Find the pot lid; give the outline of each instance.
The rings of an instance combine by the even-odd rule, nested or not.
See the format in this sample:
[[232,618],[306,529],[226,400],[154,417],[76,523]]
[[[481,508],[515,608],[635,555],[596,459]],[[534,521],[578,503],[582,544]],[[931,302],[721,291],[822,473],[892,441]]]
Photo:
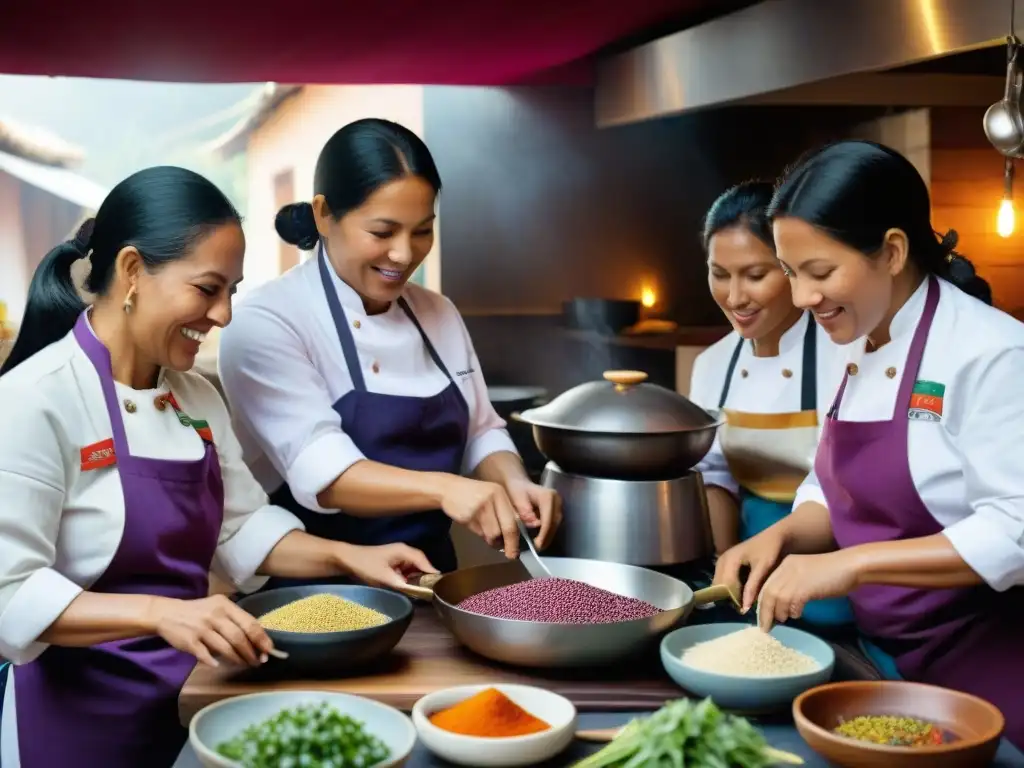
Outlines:
[[532,425],[591,432],[630,434],[646,434],[684,431],[714,426],[719,423],[717,418],[678,393],[652,383],[646,383],[647,374],[640,371],[606,371],[603,375],[604,380],[585,383],[566,391],[545,405],[524,411],[519,418]]

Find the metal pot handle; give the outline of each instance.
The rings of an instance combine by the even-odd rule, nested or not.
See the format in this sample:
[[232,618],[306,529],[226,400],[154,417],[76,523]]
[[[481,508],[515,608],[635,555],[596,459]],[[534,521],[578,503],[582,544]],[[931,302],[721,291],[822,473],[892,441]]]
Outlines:
[[443,576],[445,574],[423,574],[417,580],[417,584],[408,583],[402,586],[396,586],[395,590],[405,594],[410,597],[426,601],[432,601],[434,594],[433,588]]

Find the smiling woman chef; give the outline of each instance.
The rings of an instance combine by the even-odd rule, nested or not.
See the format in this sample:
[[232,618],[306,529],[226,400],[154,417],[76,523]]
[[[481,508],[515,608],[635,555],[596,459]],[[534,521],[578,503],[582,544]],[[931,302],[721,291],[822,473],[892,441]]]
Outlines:
[[927,186],[910,162],[891,149],[870,142],[843,141],[820,150],[795,168],[777,191],[770,209],[779,258],[791,279],[795,305],[811,310],[835,342],[850,346],[848,369],[825,424],[813,472],[799,490],[793,514],[720,558],[716,581],[735,582],[741,563],[751,565],[751,591],[759,596],[762,623],[799,616],[808,600],[850,595],[859,630],[891,658],[900,676],[978,694],[996,704],[1006,716],[1008,738],[1024,744],[1024,508],[1024,399],[1018,395],[1024,375],[1024,325],[965,292],[981,287],[969,263],[953,252],[954,234],[940,240],[931,228]]
[[[0,374],[0,578],[0,656],[15,662],[0,672],[0,762],[4,768],[164,768],[173,764],[187,736],[177,719],[177,693],[198,660],[261,664],[273,646],[255,619],[222,596],[207,597],[210,565],[240,586],[257,573],[304,578],[348,574],[372,583],[396,584],[404,570],[431,570],[422,553],[402,545],[364,549],[310,537],[290,512],[272,506],[244,464],[222,400],[206,380],[190,371],[204,333],[230,322],[232,293],[242,274],[244,242],[238,214],[217,187],[190,171],[166,166],[140,171],[116,186],[74,240],[58,246],[43,259],[33,276],[22,331]],[[86,285],[98,298],[87,313],[72,284],[71,265],[83,257],[92,265]]]
[[435,203],[442,183],[428,148],[413,132],[393,122],[366,118],[343,127],[325,144],[316,163],[313,202],[286,206],[277,215],[276,228],[283,239],[317,255],[245,298],[220,343],[220,374],[250,466],[277,503],[294,511],[312,533],[337,540],[372,545],[400,541],[422,548],[436,566],[445,572],[457,566],[449,528],[454,519],[493,543],[503,540],[506,555],[516,557],[519,543],[516,513],[530,526],[540,526],[538,545],[547,544],[560,518],[557,496],[529,480],[502,422],[490,404],[477,357],[458,311],[446,298],[407,281],[434,245]]
[[[751,180],[728,190],[715,201],[705,217],[704,242],[708,257],[708,278],[711,294],[735,330],[702,353],[694,361],[690,397],[703,408],[723,411],[727,421],[719,431],[712,448],[698,466],[706,486],[716,551],[720,552],[759,533],[789,514],[798,488],[812,468],[820,427],[842,376],[844,357],[841,351],[816,324],[808,312],[793,306],[790,284],[777,259],[767,209],[773,193],[772,183]],[[853,619],[846,599],[809,603],[803,617],[814,624],[847,624]]]

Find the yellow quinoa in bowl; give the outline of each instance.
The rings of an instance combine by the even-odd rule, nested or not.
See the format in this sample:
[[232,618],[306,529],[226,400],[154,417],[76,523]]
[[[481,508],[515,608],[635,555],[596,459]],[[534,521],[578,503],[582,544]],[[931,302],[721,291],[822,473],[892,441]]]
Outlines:
[[271,611],[259,617],[259,622],[265,629],[270,630],[310,634],[354,631],[383,625],[390,621],[390,617],[373,609],[335,595],[326,593],[309,596],[292,602]]

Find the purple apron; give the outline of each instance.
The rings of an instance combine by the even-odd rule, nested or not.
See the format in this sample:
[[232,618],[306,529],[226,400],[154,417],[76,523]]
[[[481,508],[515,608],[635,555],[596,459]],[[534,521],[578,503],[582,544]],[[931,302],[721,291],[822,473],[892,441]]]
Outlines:
[[[188,735],[178,721],[177,696],[196,663],[194,658],[169,646],[161,637],[151,636],[106,643],[88,648],[48,647],[35,661],[13,669],[21,768],[114,768],[165,767],[173,765]],[[107,349],[90,331],[83,313],[73,333],[99,375],[112,428],[114,447],[125,503],[124,531],[111,563],[89,591],[108,594],[142,594],[189,600],[208,596],[208,572],[217,544],[223,516],[223,484],[215,447],[207,440],[203,458],[193,461],[173,461],[134,457],[130,454]]]
[[[933,590],[875,585],[857,588],[850,596],[859,629],[884,652],[892,656],[902,677],[971,693],[988,700],[1001,709],[1006,719],[1006,737],[1018,745],[1024,745],[1024,652],[1020,649],[1024,631],[1024,590],[1017,588],[999,594],[987,586]],[[920,498],[911,475],[908,454],[908,408],[940,295],[940,285],[933,276],[929,281],[924,311],[914,334],[905,365],[893,417],[885,421],[863,422],[842,421],[837,417],[848,380],[845,376],[825,424],[814,468],[828,504],[834,536],[840,548],[875,542],[923,537],[941,533],[944,527],[934,519]]]
[[[469,428],[469,409],[464,397],[404,298],[398,298],[397,304],[419,332],[428,355],[451,382],[441,392],[429,397],[390,395],[368,391],[352,333],[335,289],[322,243],[318,255],[321,280],[353,386],[333,405],[347,434],[367,459],[408,470],[460,474]],[[298,504],[286,483],[271,495],[271,502],[290,510],[303,522],[308,532],[319,537],[363,545],[375,545],[402,542],[423,550],[434,566],[444,573],[457,568],[454,548],[450,534],[451,520],[440,510],[381,517],[358,517],[339,512],[326,514],[309,510]],[[268,589],[309,582],[290,579],[271,579],[264,588]]]

